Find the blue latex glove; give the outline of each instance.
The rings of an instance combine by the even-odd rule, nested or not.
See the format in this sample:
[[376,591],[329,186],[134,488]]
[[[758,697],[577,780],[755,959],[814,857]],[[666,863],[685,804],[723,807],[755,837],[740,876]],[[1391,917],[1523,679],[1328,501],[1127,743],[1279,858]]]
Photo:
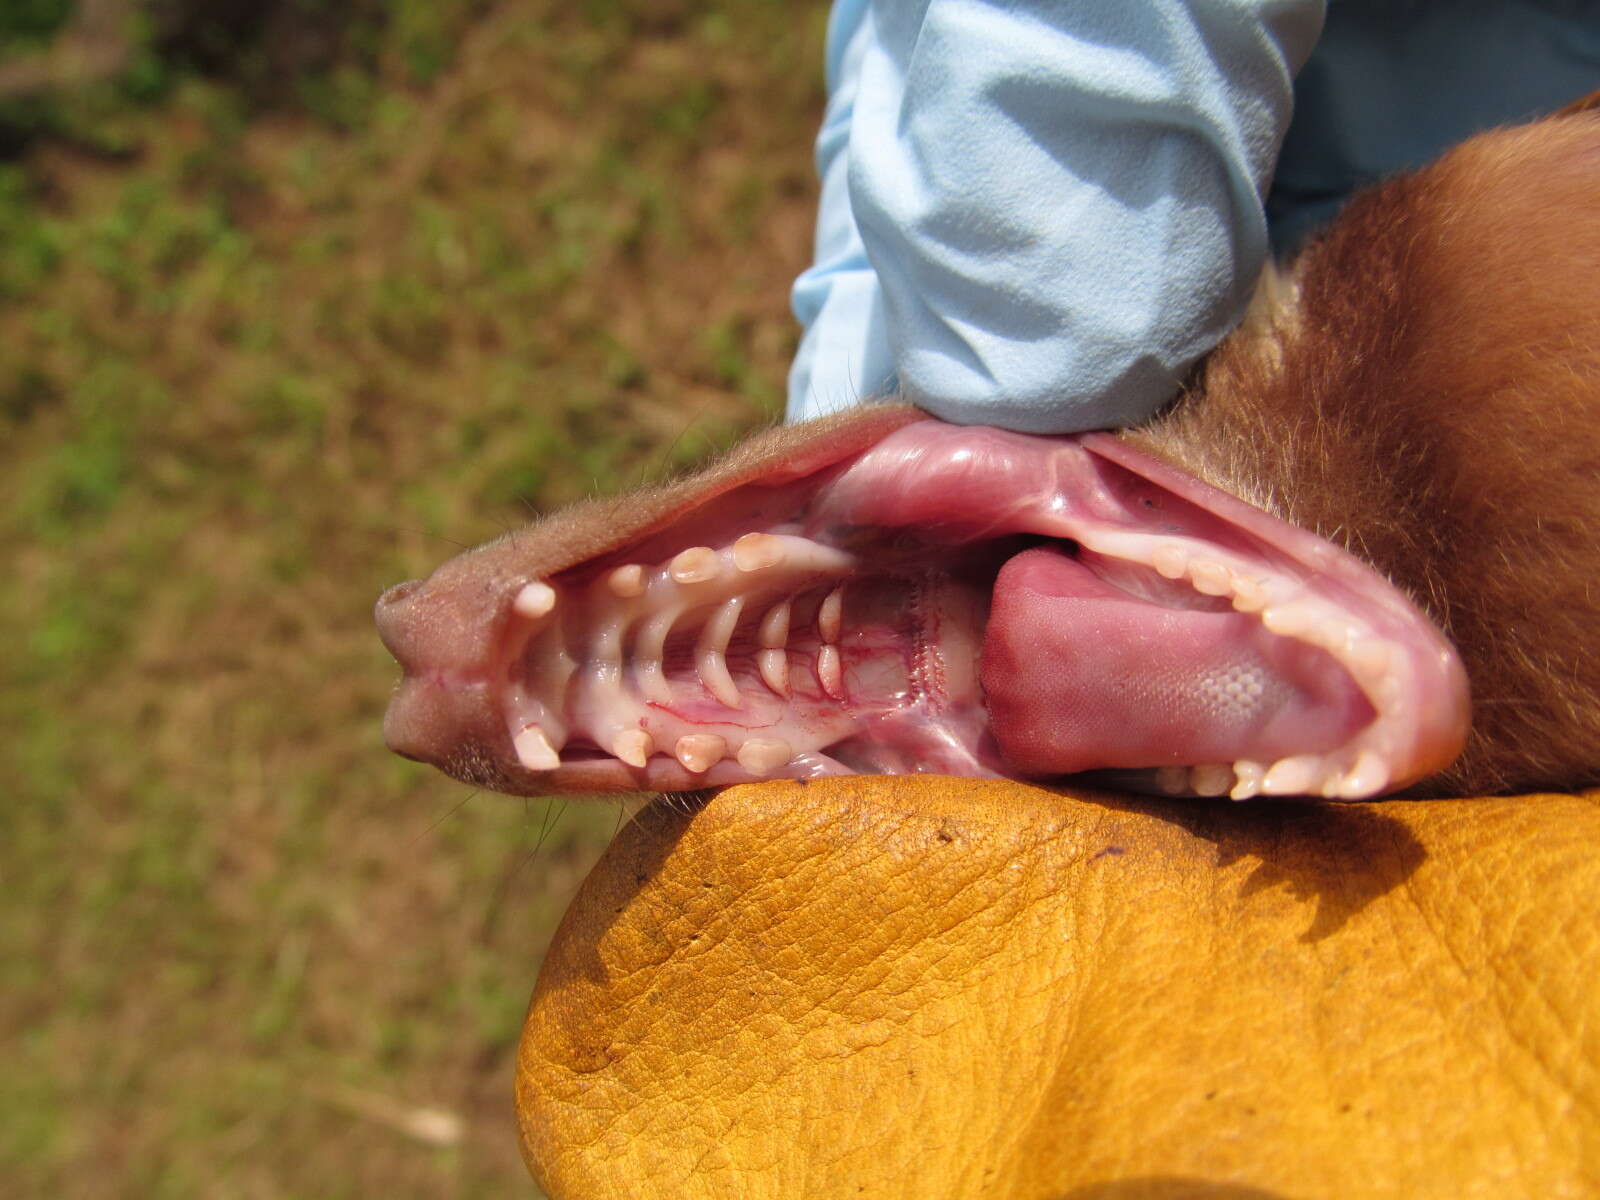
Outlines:
[[830,99],[817,147],[822,186],[815,264],[794,285],[793,307],[807,330],[789,379],[789,419],[821,415],[895,390],[946,420],[1051,434],[1125,425],[1150,416],[1173,396],[1185,371],[1238,321],[1268,250],[1262,202],[1291,109],[1291,79],[1319,35],[1322,0],[1087,0],[1004,4],[973,0],[836,0],[829,27],[827,64]]

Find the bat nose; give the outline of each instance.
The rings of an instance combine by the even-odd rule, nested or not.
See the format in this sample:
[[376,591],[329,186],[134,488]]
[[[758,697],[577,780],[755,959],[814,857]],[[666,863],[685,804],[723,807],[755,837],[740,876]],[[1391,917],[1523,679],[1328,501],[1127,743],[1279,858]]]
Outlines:
[[412,606],[409,601],[423,584],[423,580],[409,580],[389,588],[377,600],[374,611],[375,622],[383,644],[403,667],[409,667],[413,638],[409,635],[413,622],[406,618]]

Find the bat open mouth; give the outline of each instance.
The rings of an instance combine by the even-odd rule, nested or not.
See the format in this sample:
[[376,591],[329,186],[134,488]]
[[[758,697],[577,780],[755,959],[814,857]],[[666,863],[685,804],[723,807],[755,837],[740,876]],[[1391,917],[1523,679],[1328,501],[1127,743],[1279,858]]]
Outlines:
[[[1044,438],[918,421],[812,471],[757,476],[566,566],[531,577],[502,565],[467,587],[461,573],[391,591],[379,605],[379,626],[408,673],[386,723],[391,746],[467,779],[511,791],[671,789],[854,772],[924,772],[1042,778],[1109,769],[1123,785],[1178,794],[1374,796],[1443,769],[1458,753],[1468,724],[1466,681],[1452,649],[1422,613],[1369,568],[1333,546],[1107,437]],[[464,635],[451,621],[480,625],[482,635]]]

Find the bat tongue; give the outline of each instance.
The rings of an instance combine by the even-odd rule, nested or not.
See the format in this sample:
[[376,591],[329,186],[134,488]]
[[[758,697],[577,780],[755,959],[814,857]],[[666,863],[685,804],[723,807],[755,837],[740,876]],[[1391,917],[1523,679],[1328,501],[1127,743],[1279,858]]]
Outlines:
[[1020,553],[1005,563],[996,582],[982,656],[982,677],[995,736],[1007,760],[1024,774],[1055,775],[1102,767],[1160,767],[1265,760],[1333,751],[1373,718],[1373,711],[1351,676],[1322,649],[1268,633],[1259,620],[1199,594],[1184,598],[1188,606],[1172,606],[1170,595],[1152,599],[1107,580],[1077,558],[1040,547]]

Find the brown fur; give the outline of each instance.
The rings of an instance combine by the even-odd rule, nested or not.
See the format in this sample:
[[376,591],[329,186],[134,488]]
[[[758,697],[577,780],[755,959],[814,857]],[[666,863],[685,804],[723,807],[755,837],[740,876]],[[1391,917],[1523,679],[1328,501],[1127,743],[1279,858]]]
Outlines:
[[1216,485],[1344,545],[1378,567],[1430,611],[1460,648],[1474,689],[1474,728],[1466,753],[1430,790],[1469,794],[1600,783],[1600,110],[1600,92],[1551,119],[1476,137],[1429,167],[1360,195],[1274,286],[1279,294],[1207,360],[1195,386],[1163,421],[1125,436]]

